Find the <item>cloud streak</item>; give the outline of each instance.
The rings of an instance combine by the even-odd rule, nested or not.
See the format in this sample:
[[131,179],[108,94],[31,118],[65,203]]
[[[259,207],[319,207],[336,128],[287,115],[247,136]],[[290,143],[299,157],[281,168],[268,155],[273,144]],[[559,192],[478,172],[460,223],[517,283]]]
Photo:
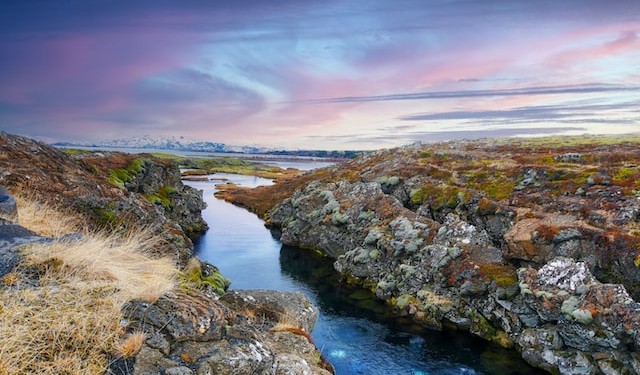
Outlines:
[[541,121],[551,119],[557,120],[575,117],[575,116],[594,117],[600,115],[603,111],[622,110],[628,110],[632,111],[640,106],[640,101],[635,102],[631,102],[601,105],[555,105],[539,106],[521,107],[504,110],[461,111],[456,111],[433,113],[423,113],[404,116],[399,118],[399,120],[408,121],[462,120],[475,120],[479,121],[501,119],[509,120],[516,119],[528,119]]
[[494,97],[523,96],[548,95],[581,94],[608,93],[633,92],[640,92],[640,85],[634,85],[582,84],[584,85],[551,86],[547,86],[507,89],[485,90],[436,91],[367,96],[354,96],[319,99],[302,100],[301,102],[313,104],[332,103],[366,102],[385,101],[414,100],[446,99],[467,98]]
[[621,105],[640,93],[640,2],[624,0],[542,0],[538,1],[398,0],[393,2],[372,0],[283,0],[276,3],[259,0],[216,1],[190,0],[175,2],[140,0],[132,3],[68,0],[63,3],[46,1],[0,2],[0,128],[6,131],[61,140],[93,140],[149,134],[172,135],[231,143],[254,143],[282,147],[339,148],[361,139],[360,148],[374,148],[381,144],[393,145],[456,127],[484,132],[491,126],[505,129],[515,123],[541,133],[547,129],[584,127],[585,132],[621,131],[639,124],[637,109]]

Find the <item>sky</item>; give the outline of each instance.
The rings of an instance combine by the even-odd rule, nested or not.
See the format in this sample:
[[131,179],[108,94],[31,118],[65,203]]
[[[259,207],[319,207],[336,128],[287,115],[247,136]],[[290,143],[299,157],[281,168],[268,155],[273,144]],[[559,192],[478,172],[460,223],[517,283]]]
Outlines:
[[640,0],[312,0],[140,0],[134,1],[76,0],[42,1],[20,0],[0,3],[0,130],[50,141],[96,141],[142,136],[182,136],[189,139],[293,149],[371,149],[392,147],[417,141],[427,142],[454,139],[557,134],[626,134],[640,131]]

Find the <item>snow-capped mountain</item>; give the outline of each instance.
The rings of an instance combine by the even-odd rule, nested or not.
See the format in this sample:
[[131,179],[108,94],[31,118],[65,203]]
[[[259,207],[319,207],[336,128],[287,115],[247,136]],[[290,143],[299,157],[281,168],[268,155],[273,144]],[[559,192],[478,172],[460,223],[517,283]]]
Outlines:
[[267,148],[252,146],[233,146],[222,143],[205,141],[199,141],[190,139],[183,137],[164,137],[144,135],[139,137],[127,138],[97,142],[62,142],[54,143],[54,146],[60,146],[67,147],[71,146],[94,147],[122,148],[151,149],[186,151],[221,152],[252,153],[265,153],[271,151]]

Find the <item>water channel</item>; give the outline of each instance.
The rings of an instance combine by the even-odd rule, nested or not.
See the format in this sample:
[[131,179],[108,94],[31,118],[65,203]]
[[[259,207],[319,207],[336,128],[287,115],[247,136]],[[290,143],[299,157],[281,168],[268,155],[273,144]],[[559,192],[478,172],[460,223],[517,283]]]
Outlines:
[[[433,374],[542,374],[526,364],[515,352],[502,349],[463,332],[425,330],[391,315],[391,310],[383,303],[374,299],[368,291],[341,284],[330,259],[323,258],[310,251],[283,246],[258,217],[251,213],[214,197],[215,182],[187,182],[191,186],[203,191],[208,206],[202,215],[211,228],[196,243],[196,252],[199,257],[217,266],[225,276],[232,280],[231,289],[268,289],[304,292],[320,310],[320,317],[312,336],[316,345],[333,365],[338,375],[363,374],[410,374],[414,375]],[[271,180],[248,176],[216,174],[214,178],[222,178],[247,187],[272,184]]]

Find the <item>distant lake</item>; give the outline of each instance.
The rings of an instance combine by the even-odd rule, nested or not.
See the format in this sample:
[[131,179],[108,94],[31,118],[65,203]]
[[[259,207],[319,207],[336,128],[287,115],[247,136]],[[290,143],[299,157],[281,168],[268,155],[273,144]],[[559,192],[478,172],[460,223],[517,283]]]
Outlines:
[[93,151],[106,151],[121,152],[133,154],[154,153],[169,154],[184,157],[200,158],[223,157],[232,157],[245,159],[271,165],[276,165],[285,168],[294,168],[306,170],[328,166],[336,163],[334,160],[325,158],[305,156],[287,155],[258,154],[242,153],[228,153],[195,151],[185,151],[161,149],[139,148],[90,147],[79,146],[66,146],[57,148],[66,149],[77,149]]

